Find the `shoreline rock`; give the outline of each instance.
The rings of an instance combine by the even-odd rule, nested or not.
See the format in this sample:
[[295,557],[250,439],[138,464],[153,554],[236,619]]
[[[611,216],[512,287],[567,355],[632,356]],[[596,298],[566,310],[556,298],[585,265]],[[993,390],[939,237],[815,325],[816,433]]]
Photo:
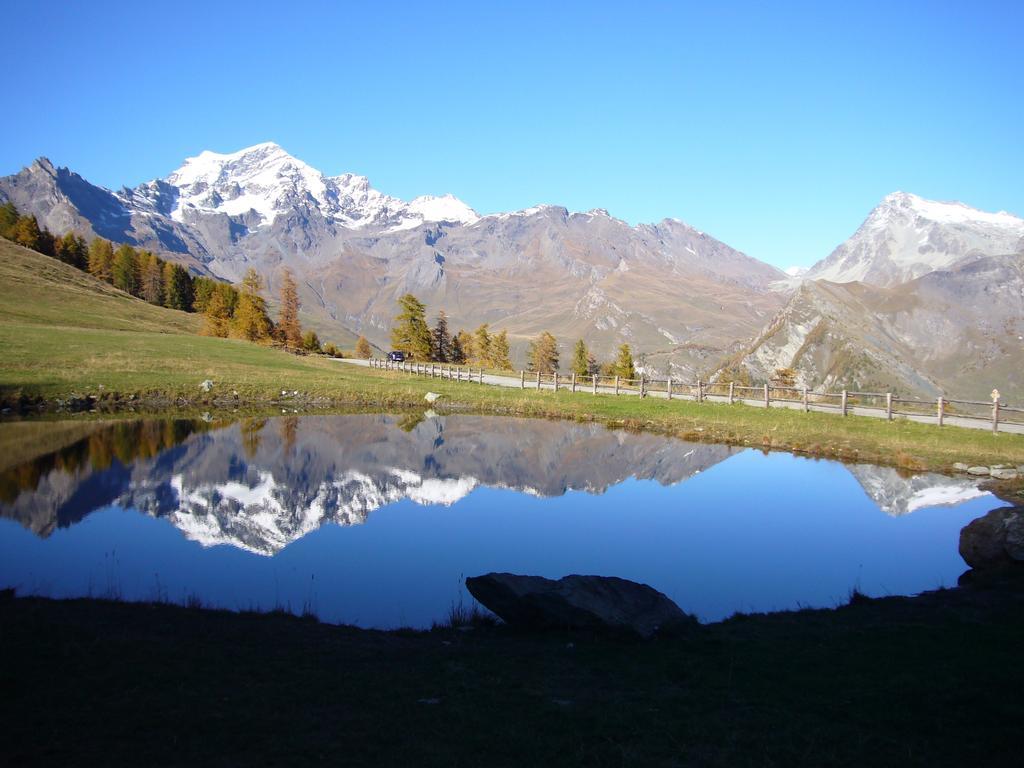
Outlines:
[[960,531],[959,553],[970,567],[976,570],[994,570],[1024,564],[1024,507],[1002,507],[991,511],[983,516],[974,520]]
[[670,599],[650,586],[615,577],[571,575],[558,580],[504,573],[490,573],[481,576],[466,578],[466,586],[473,597],[510,625],[529,628],[591,629],[624,632],[648,638],[660,633],[677,633],[699,627],[697,620],[685,613]]

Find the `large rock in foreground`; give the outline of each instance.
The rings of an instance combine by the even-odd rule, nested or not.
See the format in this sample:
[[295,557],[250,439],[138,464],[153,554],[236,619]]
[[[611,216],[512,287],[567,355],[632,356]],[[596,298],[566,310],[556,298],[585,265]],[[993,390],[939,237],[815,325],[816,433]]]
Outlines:
[[698,626],[696,619],[684,613],[676,604],[663,594],[646,585],[614,577],[571,575],[558,580],[504,573],[490,573],[485,575],[466,579],[466,586],[474,598],[511,625],[535,628],[599,629],[629,632],[648,638],[659,632],[675,632]]
[[1003,507],[991,511],[986,515],[971,522],[961,530],[959,546],[959,552],[967,564],[972,568],[979,570],[989,570],[1007,567],[1016,564],[1024,564],[1024,507]]

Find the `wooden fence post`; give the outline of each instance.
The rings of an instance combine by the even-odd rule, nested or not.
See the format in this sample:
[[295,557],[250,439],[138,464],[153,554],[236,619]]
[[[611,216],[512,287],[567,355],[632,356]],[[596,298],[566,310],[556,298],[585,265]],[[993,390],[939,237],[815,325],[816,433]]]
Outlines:
[[571,379],[571,389],[572,393],[576,393],[577,383],[577,374],[573,371]]
[[843,389],[841,395],[841,402],[842,414],[844,417],[847,416],[847,409],[848,395],[847,390]]
[[766,408],[770,408],[770,393],[769,386],[766,382],[764,385],[764,403]]
[[809,411],[809,404],[808,391],[806,386],[802,388],[802,397],[803,409],[805,413]]
[[553,374],[553,391],[558,393],[558,387],[559,383],[558,378],[558,373],[556,370]]
[[697,403],[701,403],[703,400],[703,388],[701,378],[697,378],[697,390],[695,399]]
[[482,386],[484,382],[484,371],[481,367],[479,370],[479,382]]
[[886,417],[888,421],[893,421],[893,406],[892,408],[893,397],[891,391],[886,394]]
[[672,399],[672,380],[670,376],[669,376],[666,383],[667,387],[667,399],[670,400]]
[[640,390],[639,394],[642,399],[646,396],[646,388],[645,375],[641,373],[640,380]]
[[538,369],[536,376],[536,388],[539,392],[541,389],[541,374],[539,370]]
[[937,400],[937,423],[939,427],[943,426],[944,422],[944,405],[945,405],[943,396],[939,396]]
[[735,383],[730,381],[729,386],[729,403],[730,405],[734,404],[734,399]]
[[521,373],[520,379],[521,389],[525,389],[525,371],[521,369],[520,373]]
[[592,377],[593,392],[594,396],[598,394],[598,376],[595,372]]
[[614,394],[617,395],[619,394],[619,377],[617,374],[615,377],[614,390]]
[[999,417],[999,400],[998,396],[993,398],[992,423],[992,429],[993,433],[998,433]]

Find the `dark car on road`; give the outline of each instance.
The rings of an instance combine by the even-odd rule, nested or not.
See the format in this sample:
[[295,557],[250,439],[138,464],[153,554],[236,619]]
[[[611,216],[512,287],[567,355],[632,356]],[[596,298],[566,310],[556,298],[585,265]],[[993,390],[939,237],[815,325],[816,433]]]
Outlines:
[[404,352],[400,351],[392,351],[388,353],[388,360],[395,362],[404,362],[405,358]]

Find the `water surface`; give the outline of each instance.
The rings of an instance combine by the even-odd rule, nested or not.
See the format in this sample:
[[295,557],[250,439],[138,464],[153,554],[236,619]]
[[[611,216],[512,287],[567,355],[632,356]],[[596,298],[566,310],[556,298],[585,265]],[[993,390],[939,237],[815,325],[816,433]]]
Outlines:
[[596,425],[476,416],[427,417],[360,415],[251,419],[232,424],[176,421],[0,424],[0,584],[50,596],[109,595],[132,599],[197,600],[219,607],[308,610],[327,620],[375,627],[428,626],[465,595],[462,577],[496,570],[557,577],[572,573],[614,575],[650,584],[705,621],[737,612],[836,605],[855,587],[868,595],[907,594],[954,583],[966,567],[956,551],[960,527],[1001,503],[968,480],[931,474],[908,475],[891,468],[841,463],[609,430]]

